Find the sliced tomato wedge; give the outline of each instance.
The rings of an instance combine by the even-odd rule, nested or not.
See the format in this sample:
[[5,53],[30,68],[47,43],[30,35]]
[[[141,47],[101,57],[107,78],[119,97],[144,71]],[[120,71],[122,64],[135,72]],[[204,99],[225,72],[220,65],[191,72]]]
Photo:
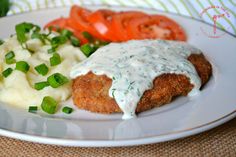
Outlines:
[[74,25],[73,26],[77,29],[76,30],[82,31],[86,31],[93,35],[96,38],[103,39],[103,36],[102,36],[96,31],[92,25],[88,20],[88,18],[91,14],[92,13],[91,11],[84,8],[80,7],[76,5],[73,5],[70,12],[70,23]]
[[54,30],[55,31],[59,28],[64,28],[67,24],[67,18],[62,17],[57,19],[56,19],[48,23],[44,26],[44,29],[51,27],[53,31]]
[[134,18],[129,21],[129,24],[127,28],[128,32],[130,38],[137,39],[158,39],[175,40],[186,41],[187,38],[185,33],[183,29],[174,21],[165,16],[161,15],[153,15],[146,17]]
[[87,20],[87,18],[91,13],[92,12],[88,10],[83,8],[76,5],[73,5],[70,12],[70,17],[71,21],[73,21],[74,25],[78,28],[76,29],[83,31],[92,29],[91,28],[90,24]]
[[88,21],[91,23],[98,33],[106,39],[107,39],[111,41],[116,41],[115,33],[113,31],[111,27],[112,15],[113,15],[116,13],[110,10],[102,9],[94,12],[88,17]]
[[72,32],[73,32],[74,36],[78,38],[81,42],[81,44],[89,43],[88,42],[88,40],[83,36],[81,32],[75,29],[74,26],[71,25],[69,21],[69,19],[65,18],[60,18],[56,19],[50,22],[44,26],[44,29],[51,27],[53,31],[57,31],[58,28],[62,29],[66,29]]
[[128,24],[132,24],[129,21],[133,19],[133,18],[137,19],[136,18],[144,17],[148,16],[148,15],[142,12],[134,11],[128,11],[126,12],[121,12],[116,14],[112,16],[112,29],[116,34],[119,41],[126,41],[130,39],[127,33],[127,28]]

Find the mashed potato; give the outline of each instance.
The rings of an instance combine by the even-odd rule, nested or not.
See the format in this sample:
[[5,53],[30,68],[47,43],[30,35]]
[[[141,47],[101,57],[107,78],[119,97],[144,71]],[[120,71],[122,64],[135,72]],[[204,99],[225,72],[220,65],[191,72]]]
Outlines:
[[[1,78],[0,85],[0,101],[13,105],[27,109],[30,106],[40,106],[42,101],[45,96],[50,96],[54,98],[58,102],[67,100],[71,95],[71,81],[57,88],[47,87],[41,90],[34,89],[34,84],[38,82],[45,81],[47,80],[47,77],[57,72],[58,72],[65,76],[69,77],[71,67],[82,60],[86,58],[84,54],[77,48],[73,47],[69,42],[60,46],[57,50],[57,52],[61,57],[62,61],[59,65],[55,66],[50,66],[49,58],[53,55],[46,52],[51,48],[50,44],[43,45],[39,39],[29,39],[26,43],[29,49],[34,51],[34,53],[31,53],[27,50],[23,49],[21,45],[18,42],[16,36],[14,36],[5,40],[4,44],[0,46],[0,72],[10,67],[13,69],[15,69],[15,64],[11,64],[9,65],[5,63],[5,54],[10,51],[14,51],[16,61],[26,61],[30,66],[30,70],[26,74],[18,70],[14,70],[7,78]],[[34,67],[45,62],[49,69],[48,75],[44,76],[38,74]]]

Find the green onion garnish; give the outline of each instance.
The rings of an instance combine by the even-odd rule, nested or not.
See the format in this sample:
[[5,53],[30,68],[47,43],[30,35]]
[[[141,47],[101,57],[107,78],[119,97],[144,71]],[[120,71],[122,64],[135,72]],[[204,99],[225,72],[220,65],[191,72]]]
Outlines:
[[82,31],[82,35],[90,42],[93,42],[94,40],[93,36],[88,32],[84,31],[83,33]]
[[2,72],[2,74],[6,79],[13,71],[13,69],[12,68],[8,68]]
[[13,51],[8,52],[5,56],[5,59],[8,60],[8,59],[12,59],[16,56],[15,55]]
[[41,64],[35,67],[35,70],[40,74],[43,76],[45,76],[48,72],[49,70],[46,64],[42,63],[44,64]]
[[38,107],[36,106],[29,106],[28,111],[28,112],[35,113],[36,113],[36,112],[38,109]]
[[91,46],[89,44],[85,44],[81,46],[80,49],[88,58],[94,51],[95,53],[95,49]]
[[50,59],[50,64],[51,66],[55,66],[61,63],[61,58],[59,54],[58,53],[54,53],[52,57]]
[[67,107],[63,107],[62,111],[67,114],[68,114],[72,113],[73,109],[69,107],[65,106]]
[[6,60],[7,65],[8,64],[11,64],[16,63],[16,60],[14,59],[8,59],[10,60]]
[[41,34],[37,32],[34,32],[31,36],[32,39],[39,39],[44,45],[45,43],[44,36]]
[[53,37],[51,40],[51,43],[52,47],[56,47],[60,45],[65,43],[67,40],[68,39],[64,36],[55,36],[57,37]]
[[8,52],[5,56],[5,59],[7,64],[11,64],[16,62],[15,58],[14,60],[15,55],[13,51]]
[[14,69],[21,71],[25,73],[29,71],[30,67],[28,63],[24,61],[20,61],[16,62],[16,68]]
[[57,106],[58,103],[55,101],[57,100],[55,100],[51,97],[50,96],[46,96],[45,98],[44,96],[42,103],[41,102],[41,107],[43,111],[49,114],[54,114],[56,112]]
[[47,82],[49,83],[51,87],[56,88],[63,85],[64,84],[70,81],[69,80],[69,79],[61,74],[60,73],[56,73],[52,75],[47,78]]
[[23,43],[27,41],[26,33],[27,33],[33,28],[34,28],[35,25],[31,24],[33,23],[28,23],[24,22],[23,23],[17,24],[15,27],[17,38],[17,40],[21,43]]
[[61,35],[67,37],[69,40],[70,38],[73,34],[72,32],[66,29],[64,29],[61,31]]
[[34,88],[37,90],[41,90],[46,87],[49,86],[49,83],[46,81],[42,82],[39,82],[34,84]]
[[0,39],[0,44],[1,46],[4,42],[4,41]]
[[48,53],[50,54],[56,52],[56,48],[52,47],[51,49],[48,49]]
[[71,38],[71,44],[76,47],[79,47],[80,45],[80,40],[73,36]]

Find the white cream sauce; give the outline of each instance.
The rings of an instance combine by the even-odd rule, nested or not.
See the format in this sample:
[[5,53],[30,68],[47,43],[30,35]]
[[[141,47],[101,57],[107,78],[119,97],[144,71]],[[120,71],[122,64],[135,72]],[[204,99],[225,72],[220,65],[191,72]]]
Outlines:
[[135,110],[140,99],[145,91],[153,87],[153,80],[157,77],[163,74],[168,73],[183,74],[189,77],[191,84],[195,85],[189,95],[194,95],[198,92],[201,85],[201,81],[192,63],[187,60],[187,57],[192,53],[201,53],[200,50],[186,43],[182,42],[159,40],[134,40],[123,43],[112,43],[99,49],[86,60],[74,66],[71,71],[70,76],[73,78],[86,74],[90,71],[97,75],[103,75],[103,74],[112,79],[112,85],[109,90],[109,96],[114,98],[117,103],[124,114],[122,119],[128,119],[135,116]]

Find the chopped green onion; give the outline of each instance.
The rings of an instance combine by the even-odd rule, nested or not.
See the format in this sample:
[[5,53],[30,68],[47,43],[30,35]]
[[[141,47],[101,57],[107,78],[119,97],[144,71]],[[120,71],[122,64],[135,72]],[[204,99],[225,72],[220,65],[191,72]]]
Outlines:
[[15,27],[17,38],[17,40],[21,43],[23,43],[27,41],[27,38],[25,34],[29,32],[35,25],[31,24],[33,23],[28,23],[24,22],[23,23],[17,24]]
[[10,60],[6,60],[7,65],[8,64],[12,64],[16,62],[16,60],[14,59],[8,59]]
[[13,51],[8,52],[5,56],[5,59],[7,64],[11,64],[16,62],[15,58],[14,60],[15,55]]
[[70,38],[73,34],[72,32],[66,29],[64,29],[61,31],[61,35],[67,37],[69,40]]
[[99,41],[99,46],[104,46],[109,44],[111,42],[105,41]]
[[73,36],[71,38],[71,44],[76,47],[80,46],[80,40]]
[[45,98],[44,96],[42,103],[41,102],[41,107],[43,111],[49,114],[54,114],[56,111],[58,103],[55,101],[57,100],[55,100],[51,97],[50,96],[46,96]]
[[4,42],[4,41],[0,39],[0,44],[1,46]]
[[36,112],[38,109],[38,107],[36,106],[29,106],[28,111],[28,112],[35,113],[36,113]]
[[39,82],[34,84],[34,88],[37,90],[41,90],[46,87],[49,86],[49,83],[46,81],[42,82]]
[[16,56],[15,55],[13,51],[8,52],[5,56],[5,59],[8,60],[8,59],[12,59]]
[[54,53],[52,57],[50,59],[50,64],[51,66],[55,66],[61,63],[61,58],[59,54],[58,53]]
[[53,37],[51,40],[51,43],[52,47],[56,47],[60,45],[65,43],[67,40],[68,39],[64,36],[55,36],[57,37]]
[[48,72],[49,70],[46,64],[42,63],[44,64],[41,64],[35,67],[35,70],[40,74],[43,76],[45,76]]
[[16,68],[14,69],[21,71],[25,73],[29,71],[30,67],[28,63],[24,61],[20,61],[16,62]]
[[92,42],[94,39],[92,35],[88,32],[84,31],[83,33],[82,31],[82,35],[90,42]]
[[85,44],[81,46],[80,49],[88,58],[94,51],[95,53],[95,49],[91,46],[89,44]]
[[8,68],[2,72],[2,74],[6,79],[13,71],[13,69],[12,68]]
[[56,48],[51,47],[53,48],[49,49],[48,50],[49,55],[50,54],[56,52]]
[[69,79],[61,74],[60,73],[57,73],[53,74],[47,78],[47,82],[49,83],[51,87],[56,88],[63,85],[64,84],[70,81],[69,80]]
[[31,36],[32,39],[39,39],[44,45],[45,43],[44,36],[41,34],[37,32],[34,32]]
[[53,32],[52,31],[54,27],[53,26],[49,26],[48,28],[49,32]]
[[33,32],[35,33],[40,31],[41,29],[38,25],[34,25],[34,28]]
[[73,109],[69,107],[65,106],[67,107],[63,107],[62,111],[67,114],[68,114],[72,113]]

